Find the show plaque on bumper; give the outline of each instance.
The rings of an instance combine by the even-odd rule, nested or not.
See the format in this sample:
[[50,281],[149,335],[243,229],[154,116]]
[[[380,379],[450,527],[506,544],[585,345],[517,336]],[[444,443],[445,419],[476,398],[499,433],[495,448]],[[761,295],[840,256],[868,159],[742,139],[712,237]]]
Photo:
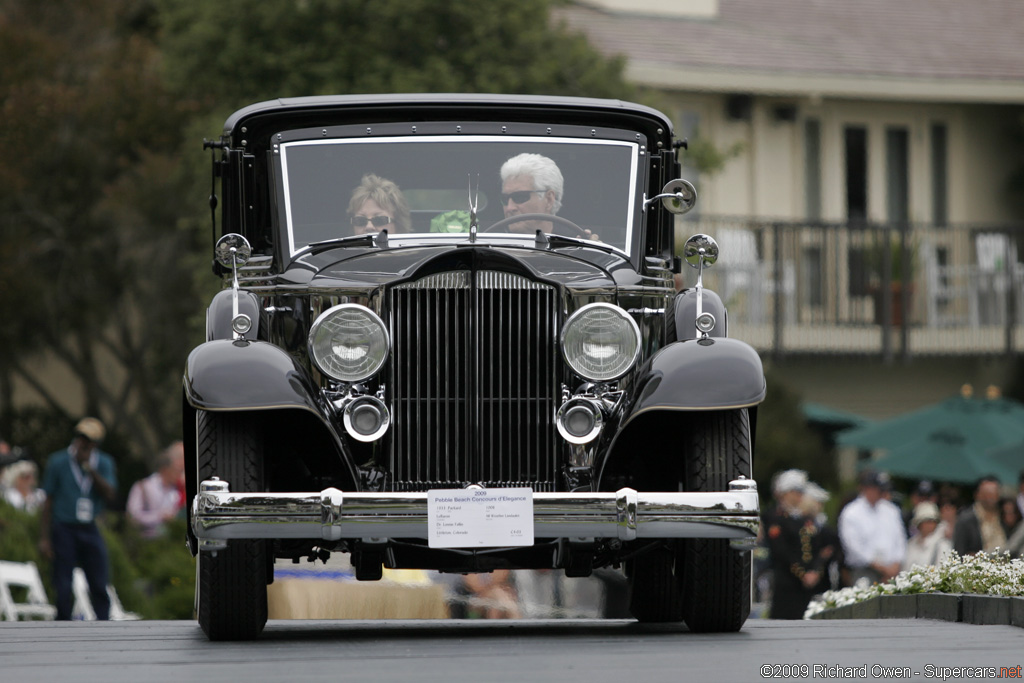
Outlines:
[[[457,541],[442,536],[440,547],[499,547],[529,544],[504,542],[516,528],[525,535],[523,523],[531,515],[533,538],[605,538],[629,541],[640,538],[729,538],[734,549],[752,549],[759,531],[759,503],[755,481],[741,477],[730,482],[726,492],[643,492],[627,488],[612,492],[560,493],[530,491],[532,515],[520,500],[510,502],[504,513],[514,516],[501,522],[515,521],[500,532],[476,516],[471,524],[473,535]],[[229,539],[272,539],[297,538],[326,540],[408,538],[429,540],[431,536],[431,496],[444,498],[440,491],[401,493],[343,492],[334,488],[308,493],[232,493],[228,482],[215,478],[203,481],[192,507],[192,527],[202,550],[223,549]],[[520,499],[522,489],[493,489],[469,488],[454,490],[461,496],[480,490],[486,495]],[[476,545],[493,541],[501,546]],[[449,545],[469,541],[470,545]]]

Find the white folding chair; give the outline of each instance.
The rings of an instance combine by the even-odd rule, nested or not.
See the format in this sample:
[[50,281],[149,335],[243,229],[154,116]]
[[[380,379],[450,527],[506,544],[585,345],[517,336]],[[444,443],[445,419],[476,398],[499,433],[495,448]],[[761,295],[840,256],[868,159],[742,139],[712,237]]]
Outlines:
[[[73,572],[73,584],[74,606],[72,612],[72,620],[78,620],[91,621],[96,620],[96,615],[91,602],[88,582],[84,572],[81,568],[76,567]],[[133,612],[125,612],[113,586],[108,584],[107,593],[110,601],[109,620],[114,621],[139,620],[141,616]]]
[[[0,561],[0,618],[7,620],[33,619],[54,620],[57,609],[48,602],[38,569],[34,562],[26,562],[22,563],[5,561]],[[26,602],[15,602],[11,587],[27,589]]]

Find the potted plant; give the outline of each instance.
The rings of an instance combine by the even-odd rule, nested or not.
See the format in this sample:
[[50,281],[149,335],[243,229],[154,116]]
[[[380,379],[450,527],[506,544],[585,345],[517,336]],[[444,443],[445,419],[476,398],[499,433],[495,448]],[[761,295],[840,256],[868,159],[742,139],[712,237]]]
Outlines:
[[[901,240],[899,232],[885,231],[871,244],[865,250],[866,279],[868,284],[867,290],[874,301],[874,323],[880,325],[903,326],[914,290],[914,280],[916,268],[916,250],[910,240]],[[886,296],[888,298],[889,320],[884,319]]]

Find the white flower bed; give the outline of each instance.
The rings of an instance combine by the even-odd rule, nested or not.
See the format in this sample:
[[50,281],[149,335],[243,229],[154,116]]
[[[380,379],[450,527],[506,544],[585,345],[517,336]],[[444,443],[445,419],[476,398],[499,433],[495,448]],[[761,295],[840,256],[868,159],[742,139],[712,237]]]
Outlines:
[[1011,559],[1009,553],[997,551],[990,553],[981,553],[961,557],[953,551],[939,566],[925,566],[915,565],[886,582],[864,587],[849,587],[834,591],[827,591],[812,600],[804,614],[804,620],[825,610],[850,605],[883,595],[905,595],[925,593],[967,593],[1000,596],[1024,597],[1024,558]]

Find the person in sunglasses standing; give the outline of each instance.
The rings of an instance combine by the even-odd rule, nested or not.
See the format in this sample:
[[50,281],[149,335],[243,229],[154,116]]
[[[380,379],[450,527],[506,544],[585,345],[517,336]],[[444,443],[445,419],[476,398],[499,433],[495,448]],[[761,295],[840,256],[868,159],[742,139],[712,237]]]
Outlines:
[[[525,214],[556,214],[562,205],[563,187],[564,183],[562,174],[556,163],[548,157],[532,153],[523,153],[507,160],[500,169],[502,188],[501,199],[505,218]],[[509,231],[521,233],[534,233],[539,229],[547,233],[552,232],[552,222],[537,220],[525,220],[509,225]]]
[[411,223],[409,207],[399,187],[393,182],[373,174],[368,174],[362,177],[361,183],[354,191],[348,207],[353,233],[357,235],[375,233],[385,230],[391,233],[400,233],[409,232]]

